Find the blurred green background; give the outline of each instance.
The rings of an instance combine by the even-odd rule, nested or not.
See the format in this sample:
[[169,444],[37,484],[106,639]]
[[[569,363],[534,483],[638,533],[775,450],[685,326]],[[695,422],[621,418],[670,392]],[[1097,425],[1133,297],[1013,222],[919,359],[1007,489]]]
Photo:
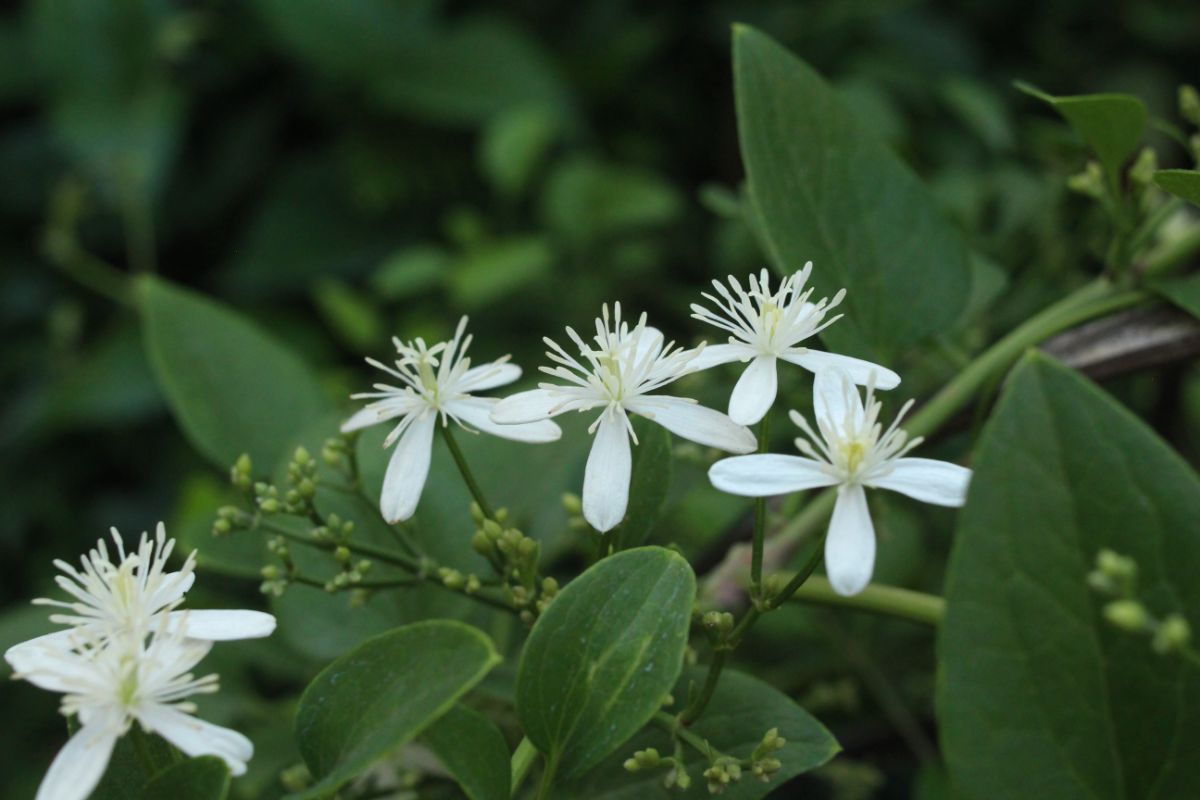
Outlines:
[[[51,558],[73,558],[113,524],[130,536],[166,519],[169,532],[207,531],[221,479],[182,437],[154,381],[123,275],[150,270],[221,299],[285,341],[319,369],[331,397],[342,397],[370,381],[361,356],[385,354],[390,335],[446,337],[460,314],[471,314],[476,359],[510,352],[530,371],[540,360],[540,336],[589,325],[601,302],[620,300],[684,341],[711,334],[686,317],[700,286],[714,277],[757,269],[764,263],[737,207],[739,164],[729,56],[729,24],[746,21],[774,36],[825,74],[864,121],[916,168],[983,258],[973,315],[955,334],[904,363],[910,394],[928,393],[972,352],[1097,269],[1105,232],[1096,207],[1062,187],[1083,162],[1081,146],[1057,119],[1009,86],[1018,77],[1060,94],[1121,90],[1143,97],[1154,115],[1171,118],[1177,84],[1196,78],[1200,8],[1193,2],[822,0],[818,2],[455,2],[383,0],[34,0],[0,14],[0,448],[0,646],[37,630],[26,600],[52,591]],[[808,797],[939,797],[930,713],[932,642],[927,632],[859,620],[781,617],[761,626],[758,669],[829,723],[849,755],[803,785]],[[286,738],[287,698],[321,660],[295,661],[284,644],[236,646],[220,668],[229,690],[213,718],[259,729],[260,774],[242,789],[247,797],[268,795],[279,767],[295,759]],[[25,685],[0,685],[0,795],[29,796],[63,736],[53,697]],[[889,580],[936,587],[951,518],[934,511],[929,526],[907,504],[896,511]],[[1181,448],[1196,453],[1196,374],[1175,368],[1166,381],[1117,387]],[[212,578],[213,603],[261,604],[253,581]],[[765,647],[771,636],[834,644],[802,656]],[[689,388],[720,406],[729,387],[697,382]],[[1185,166],[1182,152],[1153,139],[1163,166]],[[712,543],[692,535],[690,545],[701,560]],[[263,708],[234,708],[239,697],[260,697]]]

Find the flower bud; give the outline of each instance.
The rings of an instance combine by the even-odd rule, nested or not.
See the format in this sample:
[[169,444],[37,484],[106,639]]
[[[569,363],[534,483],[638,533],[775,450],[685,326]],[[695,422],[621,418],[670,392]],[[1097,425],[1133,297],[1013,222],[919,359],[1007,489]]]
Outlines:
[[1147,147],[1140,152],[1138,157],[1130,168],[1129,173],[1130,178],[1133,182],[1142,186],[1146,186],[1152,183],[1154,175],[1158,168],[1157,155],[1153,148]]
[[1122,630],[1132,633],[1138,633],[1145,630],[1150,621],[1148,614],[1139,601],[1131,600],[1119,600],[1107,604],[1102,612],[1109,623]]
[[486,518],[481,508],[478,503],[473,501],[469,507],[469,512],[476,525],[483,525]]
[[272,497],[268,497],[260,500],[259,505],[260,510],[266,514],[273,514],[278,513],[281,509],[281,505],[277,499]]
[[1200,94],[1194,86],[1184,85],[1179,88],[1178,95],[1178,102],[1180,115],[1189,122],[1196,126],[1200,127]]
[[1190,642],[1190,627],[1185,618],[1178,614],[1170,614],[1161,624],[1155,634],[1152,643],[1153,649],[1160,654],[1167,654],[1177,652],[1188,646]]
[[572,516],[580,516],[582,513],[582,502],[579,495],[572,493],[564,493],[562,497],[562,504],[567,513]]
[[1067,187],[1071,190],[1097,199],[1103,197],[1105,192],[1103,171],[1100,164],[1095,161],[1089,161],[1084,171],[1068,178]]
[[345,546],[338,546],[333,553],[336,561],[341,564],[348,564],[352,558],[352,554],[349,548]]
[[306,448],[300,446],[296,448],[293,457],[293,462],[302,467],[309,465],[312,460],[310,455]]
[[633,757],[626,760],[623,765],[626,770],[630,772],[637,772],[644,769],[649,769],[656,768],[661,762],[661,757],[658,751],[654,748],[648,748],[634,753]]

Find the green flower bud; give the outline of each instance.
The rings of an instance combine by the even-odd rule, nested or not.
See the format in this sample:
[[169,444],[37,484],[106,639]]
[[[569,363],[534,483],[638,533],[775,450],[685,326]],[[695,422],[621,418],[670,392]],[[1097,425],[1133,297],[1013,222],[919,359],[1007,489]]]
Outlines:
[[662,761],[660,754],[655,748],[649,748],[635,752],[633,756],[625,761],[623,765],[626,770],[630,772],[637,772],[644,769],[649,769],[656,768]]
[[1177,652],[1188,646],[1190,642],[1190,627],[1185,618],[1178,614],[1170,614],[1161,624],[1155,634],[1152,643],[1153,649],[1160,654],[1167,654]]
[[1194,86],[1184,85],[1179,88],[1178,95],[1178,102],[1180,115],[1189,122],[1200,127],[1200,94]]
[[476,530],[472,537],[471,542],[472,548],[481,555],[488,557],[494,553],[494,547],[492,541],[487,535],[484,530],[481,528]]
[[690,777],[682,764],[672,759],[673,765],[664,778],[663,783],[664,787],[668,789],[677,788],[685,792],[691,785]]
[[582,513],[582,502],[579,495],[572,493],[564,493],[562,497],[562,504],[567,513],[572,516],[580,516]]
[[474,575],[468,575],[464,589],[467,594],[473,594],[481,589],[482,585],[480,579]]
[[219,518],[213,522],[212,532],[216,536],[223,536],[228,534],[232,531],[232,526],[229,520],[225,518]]
[[1097,555],[1097,568],[1103,573],[1116,580],[1129,580],[1137,577],[1137,564],[1132,558],[1121,555],[1109,549],[1103,549]]
[[259,503],[259,507],[262,512],[266,514],[273,514],[278,513],[281,509],[281,505],[278,500],[272,497],[268,497],[260,500]]
[[313,459],[305,447],[301,446],[296,448],[293,458],[294,463],[302,467],[309,465]]
[[438,569],[438,575],[445,587],[456,590],[463,588],[467,579],[457,570],[444,567]]
[[336,561],[341,564],[348,564],[352,558],[352,553],[348,547],[344,546],[338,546],[333,553]]
[[495,517],[496,521],[503,525],[507,522],[509,515],[508,508],[502,507],[495,511]]
[[314,498],[316,493],[316,482],[311,478],[303,478],[297,486],[297,490],[302,499],[310,500]]
[[280,576],[279,568],[275,565],[266,565],[259,571],[262,577],[267,580],[277,580]]
[[529,558],[537,554],[539,548],[537,542],[531,538],[527,537],[523,537],[519,541],[517,550],[520,556],[525,558]]
[[1068,178],[1067,187],[1071,190],[1097,199],[1103,197],[1105,192],[1103,171],[1100,164],[1095,161],[1089,161],[1084,171]]
[[494,541],[498,541],[505,531],[498,522],[486,518],[481,524],[481,526],[487,536]]
[[1136,600],[1119,600],[1107,604],[1102,612],[1109,623],[1122,630],[1132,633],[1139,633],[1146,629],[1150,622],[1150,618],[1143,606]]
[[1152,148],[1147,147],[1142,150],[1129,171],[1130,178],[1134,183],[1144,186],[1152,184],[1154,173],[1158,170],[1157,154]]
[[471,502],[469,509],[469,512],[476,525],[483,525],[486,519],[486,518],[477,502]]
[[553,597],[559,592],[559,583],[554,577],[547,576],[542,579],[542,595],[548,597]]
[[361,574],[366,574],[373,568],[373,562],[368,559],[363,559],[358,561],[354,569]]

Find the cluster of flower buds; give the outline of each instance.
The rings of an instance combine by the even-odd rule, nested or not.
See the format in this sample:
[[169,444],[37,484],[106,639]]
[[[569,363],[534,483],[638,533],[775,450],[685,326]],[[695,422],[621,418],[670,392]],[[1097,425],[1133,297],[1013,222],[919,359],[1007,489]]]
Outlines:
[[779,759],[775,758],[773,754],[782,749],[786,744],[786,740],[780,736],[777,728],[769,729],[751,754],[749,767],[751,774],[763,782],[768,782],[782,765]]
[[685,791],[691,786],[691,779],[681,756],[681,751],[677,751],[676,756],[670,757],[663,757],[656,748],[648,748],[636,752],[622,764],[624,769],[632,773],[655,769],[665,766],[669,767],[663,779],[664,788]]
[[1127,633],[1150,636],[1153,650],[1161,655],[1190,652],[1191,629],[1187,620],[1179,613],[1171,613],[1161,620],[1152,615],[1137,597],[1138,567],[1132,558],[1105,549],[1098,552],[1095,569],[1088,575],[1088,583],[1096,591],[1111,598],[1104,607],[1103,615],[1110,624]]
[[441,567],[437,572],[439,578],[444,586],[449,589],[463,592],[469,595],[474,594],[482,588],[482,583],[479,577],[473,574],[465,574],[456,569]]
[[487,517],[477,503],[472,503],[470,513],[477,526],[472,539],[473,549],[487,559],[504,583],[506,594],[513,606],[521,611],[521,619],[529,625],[542,613],[558,591],[557,581],[548,577],[543,579],[539,577],[540,544],[518,529],[507,524],[509,512],[502,508],[496,511],[494,518]]

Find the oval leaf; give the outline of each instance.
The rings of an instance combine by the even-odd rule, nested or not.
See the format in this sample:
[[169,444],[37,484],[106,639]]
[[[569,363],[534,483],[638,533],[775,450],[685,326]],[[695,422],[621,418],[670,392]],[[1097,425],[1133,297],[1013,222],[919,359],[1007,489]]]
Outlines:
[[142,800],[225,800],[230,786],[230,772],[225,763],[215,756],[203,756],[187,760],[163,770],[147,783],[141,794]]
[[1172,169],[1157,171],[1154,175],[1154,179],[1157,185],[1166,191],[1195,205],[1200,206],[1200,171],[1192,170]]
[[1200,540],[1200,481],[1192,470],[1144,424],[1085,379],[1036,355],[1018,368],[982,438],[969,499],[961,517],[947,580],[947,613],[940,629],[939,728],[952,777],[963,796],[991,800],[1040,797],[1070,800],[1200,797],[1200,776],[1193,767],[1200,750],[1200,672],[1180,659],[1154,655],[1147,638],[1116,631],[1101,618],[1106,599],[1090,589],[1085,579],[1103,547],[1129,555],[1138,562],[1141,597],[1157,616],[1178,611],[1194,622],[1200,618]]
[[318,783],[294,798],[317,798],[330,793],[415,736],[443,714],[501,660],[489,639],[476,629],[456,621],[436,620],[407,625],[369,640],[331,664],[315,678],[301,697],[295,728],[301,754]]
[[422,742],[431,748],[470,800],[508,800],[510,795],[511,772],[509,751],[503,735],[490,719],[459,704],[426,729],[421,738]]
[[672,445],[670,433],[662,427],[643,419],[637,419],[634,424],[640,444],[634,449],[629,501],[626,517],[613,533],[613,542],[617,550],[628,549],[643,544],[651,532],[669,492],[672,473]]
[[1085,140],[1096,155],[1114,185],[1122,164],[1133,151],[1140,140],[1147,121],[1147,111],[1141,100],[1131,95],[1109,93],[1073,96],[1053,96],[1027,83],[1016,82],[1016,88],[1053,106],[1078,134]]
[[219,467],[226,468],[243,452],[248,452],[258,467],[271,467],[283,456],[299,433],[324,410],[324,398],[318,382],[306,365],[290,350],[237,313],[204,296],[156,278],[144,278],[139,285],[144,336],[153,371],[175,417],[192,444]]
[[925,337],[954,323],[967,302],[970,274],[966,246],[911,170],[860,124],[829,85],[810,67],[762,33],[745,26],[734,27],[735,80],[739,136],[751,200],[774,263],[788,274],[813,261],[812,283],[823,296],[845,288],[844,317],[822,335],[837,349],[881,360]]
[[[769,782],[762,782],[747,774],[737,783],[729,785],[721,795],[722,800],[756,800],[770,794],[793,777],[827,763],[841,748],[826,728],[786,695],[757,678],[726,668],[704,715],[689,728],[721,752],[740,758],[748,758],[770,728],[776,728],[788,744],[774,754],[783,765]],[[693,781],[687,792],[662,788],[663,769],[630,774],[622,768],[623,761],[637,750],[653,747],[668,755],[674,745],[666,732],[652,727],[643,731],[611,757],[589,772],[566,796],[599,800],[644,800],[648,798],[711,798],[701,774],[708,764],[702,755],[690,748],[685,749],[686,768]],[[687,697],[689,683],[699,685],[705,680],[705,669],[688,668],[672,693],[677,698]]]
[[677,553],[662,548],[648,547],[620,552],[601,561],[566,586],[535,625],[526,644],[517,677],[517,709],[525,734],[565,777],[583,771],[612,752],[646,723],[673,685],[681,669],[695,591],[695,579],[689,564]]

